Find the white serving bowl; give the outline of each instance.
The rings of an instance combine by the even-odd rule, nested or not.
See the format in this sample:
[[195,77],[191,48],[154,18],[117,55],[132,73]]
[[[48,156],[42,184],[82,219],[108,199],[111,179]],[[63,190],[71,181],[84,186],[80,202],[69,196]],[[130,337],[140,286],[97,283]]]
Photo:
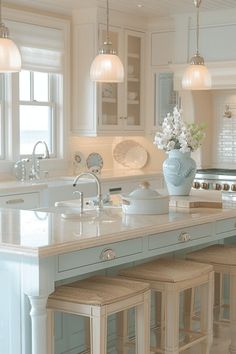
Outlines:
[[169,195],[161,195],[155,190],[149,188],[149,182],[142,182],[139,188],[127,195],[121,195],[122,205],[122,210],[127,214],[163,214],[168,213],[169,209]]

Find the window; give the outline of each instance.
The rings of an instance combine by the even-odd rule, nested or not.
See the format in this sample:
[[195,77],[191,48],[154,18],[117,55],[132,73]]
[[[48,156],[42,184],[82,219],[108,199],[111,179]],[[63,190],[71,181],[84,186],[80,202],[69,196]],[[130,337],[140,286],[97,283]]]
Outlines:
[[5,155],[5,151],[4,147],[6,143],[5,139],[4,124],[4,120],[5,102],[5,77],[2,73],[2,75],[0,75],[0,140],[0,159],[4,159]]
[[[69,82],[70,70],[70,24],[68,20],[39,14],[23,11],[16,11],[9,9],[4,10],[4,22],[10,29],[12,38],[20,49],[22,58],[22,71],[18,73],[0,75],[0,161],[1,172],[12,173],[13,163],[32,154],[34,144],[40,140],[45,141],[49,147],[50,157],[55,160],[42,161],[48,170],[65,169],[68,163],[66,158],[68,133],[68,120],[70,109],[70,87]],[[44,153],[42,144],[37,146],[37,154]]]
[[[57,75],[41,72],[24,70],[20,72],[19,83],[19,119],[20,141],[20,155],[31,155],[34,146],[37,141],[41,140],[46,142],[48,146],[51,155],[56,156],[56,141],[57,134],[56,101],[57,103],[55,84],[57,81]],[[41,153],[39,149],[44,147],[40,145],[39,146],[36,152]]]

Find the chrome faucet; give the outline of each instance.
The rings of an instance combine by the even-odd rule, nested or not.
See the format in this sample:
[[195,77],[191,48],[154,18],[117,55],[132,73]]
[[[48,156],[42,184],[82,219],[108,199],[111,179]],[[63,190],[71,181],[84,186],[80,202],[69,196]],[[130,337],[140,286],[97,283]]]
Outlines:
[[[32,159],[31,176],[30,174],[31,179],[39,179],[40,177],[40,165],[39,160],[42,159],[49,159],[50,157],[49,150],[47,145],[45,141],[37,141],[34,146],[33,148],[32,155]],[[39,144],[43,144],[45,149],[44,154],[45,155],[38,157],[36,160],[36,149]]]
[[[101,183],[97,176],[93,173],[89,172],[84,172],[75,177],[75,178],[73,182],[73,187],[76,187],[78,181],[81,177],[86,176],[90,176],[96,181],[97,185],[97,191],[98,205],[98,209],[100,212],[103,208],[102,198],[101,187]],[[80,193],[81,211],[82,213],[83,209],[83,195],[84,194]]]

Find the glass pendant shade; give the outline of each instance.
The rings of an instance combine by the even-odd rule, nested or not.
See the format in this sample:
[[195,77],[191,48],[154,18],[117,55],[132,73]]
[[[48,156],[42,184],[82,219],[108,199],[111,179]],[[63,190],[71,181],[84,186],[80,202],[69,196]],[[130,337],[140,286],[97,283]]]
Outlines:
[[90,76],[92,81],[101,82],[115,82],[119,83],[124,81],[124,70],[123,65],[120,59],[117,55],[113,54],[100,54],[95,57],[95,58],[92,63],[90,70]]
[[0,38],[0,73],[19,72],[21,69],[21,56],[18,48],[14,42],[11,39],[7,38]]
[[207,68],[204,64],[190,64],[187,68],[183,76],[182,81],[182,87],[183,89],[192,90],[206,90],[211,88],[211,76]]
[[207,90],[211,88],[211,76],[207,68],[204,63],[204,59],[199,53],[199,10],[202,0],[194,0],[194,4],[197,9],[197,21],[196,36],[197,48],[196,53],[191,59],[190,64],[185,71],[185,72],[182,79],[182,88],[188,90]]

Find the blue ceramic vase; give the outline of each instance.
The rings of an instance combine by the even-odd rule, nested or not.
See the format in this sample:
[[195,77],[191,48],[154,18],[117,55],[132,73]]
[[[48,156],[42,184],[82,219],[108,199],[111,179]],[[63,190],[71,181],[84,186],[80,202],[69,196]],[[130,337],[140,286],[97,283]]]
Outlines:
[[196,163],[191,157],[189,152],[184,153],[179,150],[173,150],[168,152],[169,157],[164,161],[163,166],[163,172],[169,195],[182,195],[184,196],[189,195],[195,175],[196,171]]

